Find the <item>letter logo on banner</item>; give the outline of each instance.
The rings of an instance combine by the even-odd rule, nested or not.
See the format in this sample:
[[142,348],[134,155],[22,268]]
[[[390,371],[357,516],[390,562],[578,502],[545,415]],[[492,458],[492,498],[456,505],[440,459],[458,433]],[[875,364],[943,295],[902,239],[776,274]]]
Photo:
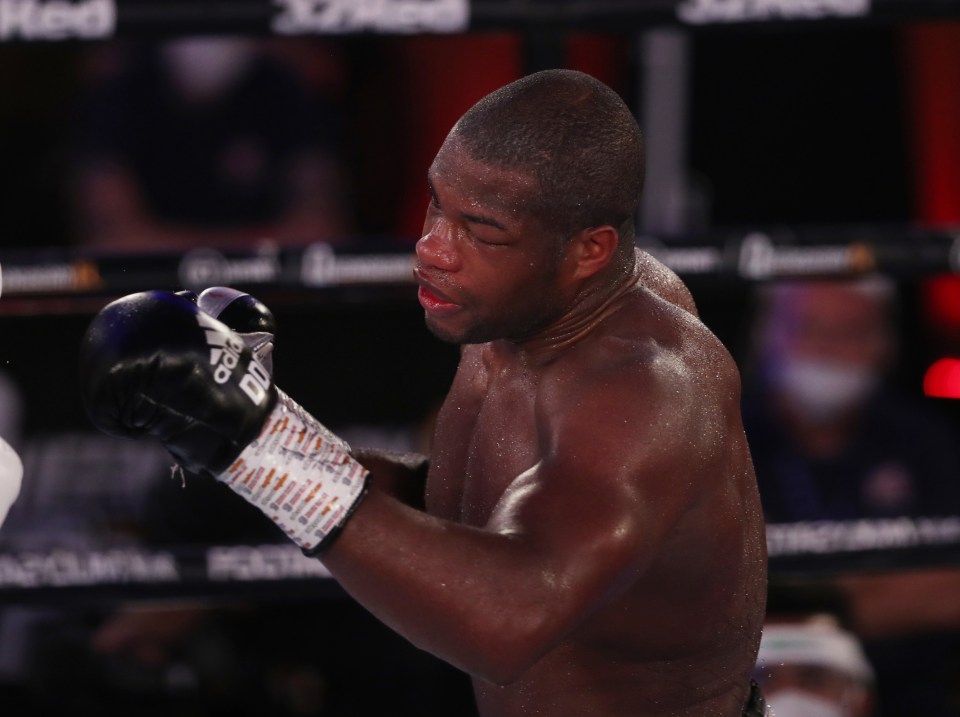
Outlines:
[[0,41],[12,39],[35,40],[98,39],[108,37],[114,34],[116,23],[116,0],[81,0],[75,3],[64,0],[0,0]]
[[453,33],[466,30],[469,18],[469,0],[272,0],[281,10],[272,23],[273,32],[284,35],[363,32],[406,33],[429,32]]
[[280,274],[280,265],[274,249],[268,247],[263,251],[251,256],[228,258],[218,251],[205,248],[192,249],[182,256],[178,270],[179,281],[184,287],[197,290],[213,285],[228,285],[236,283],[264,283],[276,281]]
[[799,20],[820,19],[834,17],[842,18],[867,16],[870,12],[871,0],[685,0],[677,6],[677,16],[681,21],[692,24],[781,20]]

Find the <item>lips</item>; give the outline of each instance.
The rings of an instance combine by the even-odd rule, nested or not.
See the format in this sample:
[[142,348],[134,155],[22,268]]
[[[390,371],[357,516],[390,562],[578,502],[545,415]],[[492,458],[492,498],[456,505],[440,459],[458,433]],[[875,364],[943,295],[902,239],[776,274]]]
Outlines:
[[421,305],[426,311],[436,313],[446,313],[460,308],[459,304],[452,301],[430,284],[424,280],[421,274],[417,272],[417,280],[419,284],[418,299]]
[[426,287],[421,286],[418,291],[418,298],[421,305],[425,310],[436,313],[447,312],[458,309],[459,305],[442,298]]

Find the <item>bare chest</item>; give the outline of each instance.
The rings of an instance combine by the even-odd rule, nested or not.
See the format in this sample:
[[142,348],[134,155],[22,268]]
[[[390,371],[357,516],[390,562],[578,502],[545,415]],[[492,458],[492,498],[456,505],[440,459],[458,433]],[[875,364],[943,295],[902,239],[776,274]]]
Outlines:
[[474,374],[458,378],[439,415],[431,457],[431,468],[427,486],[427,509],[432,514],[467,525],[482,526],[510,483],[539,460],[535,410],[539,379],[528,371],[507,370],[495,371],[479,370]]

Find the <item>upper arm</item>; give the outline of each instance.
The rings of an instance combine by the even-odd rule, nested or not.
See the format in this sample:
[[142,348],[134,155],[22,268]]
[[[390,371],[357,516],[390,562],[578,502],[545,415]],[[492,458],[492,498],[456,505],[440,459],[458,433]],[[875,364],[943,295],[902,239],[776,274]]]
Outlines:
[[556,598],[571,624],[635,581],[657,557],[671,531],[692,504],[694,487],[685,467],[689,459],[690,389],[684,386],[683,369],[675,366],[647,366],[636,369],[610,368],[554,402],[548,399],[541,412],[542,460],[512,483],[494,510],[486,528],[521,542],[540,573],[564,588]]

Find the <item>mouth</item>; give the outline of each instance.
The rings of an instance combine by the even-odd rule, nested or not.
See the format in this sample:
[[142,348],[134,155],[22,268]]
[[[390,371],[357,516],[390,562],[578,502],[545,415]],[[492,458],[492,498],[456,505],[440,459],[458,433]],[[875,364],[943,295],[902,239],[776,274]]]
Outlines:
[[460,305],[452,301],[423,278],[422,273],[418,271],[414,274],[419,285],[418,294],[418,299],[421,305],[427,312],[434,313],[448,313],[459,309]]
[[418,293],[418,299],[422,307],[427,311],[431,313],[448,313],[456,310],[460,308],[458,304],[449,301],[439,296],[429,289],[424,286],[420,286]]

